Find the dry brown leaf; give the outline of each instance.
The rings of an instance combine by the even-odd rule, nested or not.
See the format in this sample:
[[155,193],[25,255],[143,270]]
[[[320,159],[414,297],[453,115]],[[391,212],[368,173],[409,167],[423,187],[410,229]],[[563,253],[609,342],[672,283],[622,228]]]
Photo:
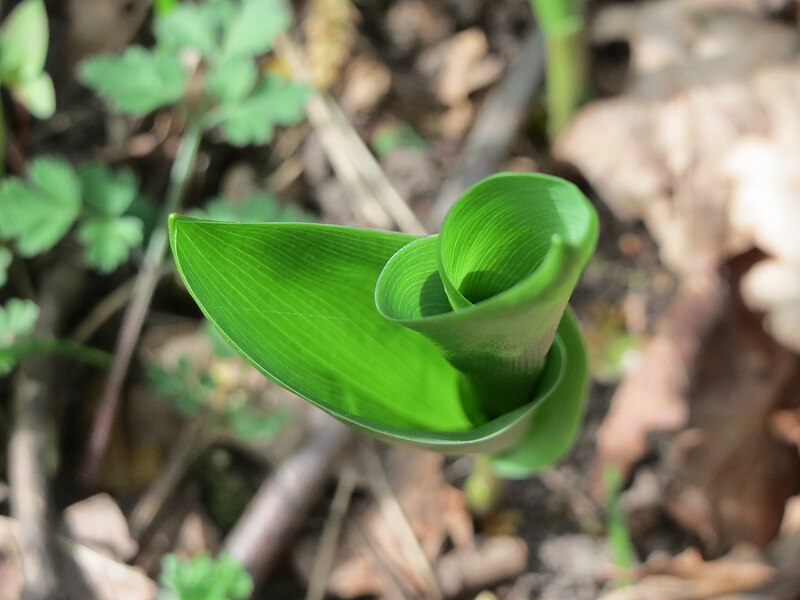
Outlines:
[[616,590],[602,596],[602,600],[703,600],[727,594],[751,590],[769,581],[775,574],[775,569],[764,562],[760,554],[745,546],[736,548],[724,558],[706,562],[695,548],[688,549],[676,556],[652,559],[634,571],[634,577],[640,580],[634,585]]
[[125,561],[130,560],[137,553],[138,545],[131,536],[125,516],[113,498],[107,494],[97,494],[70,506],[65,509],[63,517],[67,532],[72,539],[96,550],[104,552],[117,559]]
[[[98,600],[150,600],[156,597],[156,584],[139,570],[117,561],[84,545],[60,537],[57,541],[57,562],[62,586],[59,590],[62,598],[92,598]],[[0,516],[0,600],[18,600],[22,583],[18,558],[19,547],[18,524],[12,519]]]
[[696,357],[701,352],[704,336],[718,319],[724,295],[718,276],[711,272],[706,274],[695,274],[684,278],[670,307],[660,320],[655,334],[645,348],[638,364],[615,392],[609,412],[597,433],[597,450],[593,482],[593,494],[597,497],[604,497],[601,472],[606,464],[614,464],[626,477],[630,468],[644,456],[648,447],[648,435],[654,431],[677,431],[686,424],[689,412],[687,393]]
[[477,28],[471,28],[457,34],[443,43],[429,49],[421,55],[418,64],[420,70],[433,80],[437,98],[446,106],[457,107],[467,100],[469,94],[490,84],[498,79],[504,66],[503,61],[489,54],[488,42],[483,31]]
[[391,72],[386,65],[368,56],[356,56],[346,68],[344,87],[340,99],[340,103],[344,111],[349,114],[361,113],[373,110],[388,93],[391,87]]
[[[626,95],[596,102],[582,111],[557,142],[556,153],[580,167],[615,213],[623,219],[642,219],[660,246],[662,260],[675,271],[688,272],[707,262],[718,262],[754,246],[782,261],[793,279],[800,280],[800,175],[800,141],[794,133],[800,128],[800,45],[794,28],[744,11],[725,8],[734,2],[663,1],[617,5],[599,13],[590,33],[594,41],[625,40],[630,44],[632,69]],[[763,287],[762,278],[746,282],[745,298],[757,296],[767,301],[750,303],[751,308],[767,313],[766,327],[773,336],[790,349],[800,350],[800,298],[784,304],[771,297],[781,293],[780,287]]]
[[708,551],[715,553],[737,542],[744,541],[763,546],[778,533],[786,500],[796,492],[800,469],[797,451],[773,435],[770,425],[775,411],[785,406],[796,406],[800,400],[796,395],[798,359],[767,337],[741,310],[726,315],[702,354],[693,391],[689,429],[679,434],[673,443],[666,467],[675,476],[666,498],[667,510],[682,524],[699,535]]

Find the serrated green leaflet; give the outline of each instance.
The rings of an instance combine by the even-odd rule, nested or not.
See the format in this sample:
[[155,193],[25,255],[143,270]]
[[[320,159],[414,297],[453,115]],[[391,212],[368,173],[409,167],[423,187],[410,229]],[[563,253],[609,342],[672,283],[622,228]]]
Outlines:
[[506,452],[497,458],[509,474],[522,475],[554,461],[568,449],[582,417],[587,376],[585,352],[576,321],[565,304],[597,242],[597,219],[593,209],[576,187],[558,178],[527,174],[503,174],[486,179],[467,192],[451,210],[439,235],[420,239],[398,233],[314,224],[232,224],[173,217],[170,224],[172,247],[180,273],[203,312],[241,354],[268,376],[341,420],[378,437],[447,453]]
[[151,50],[136,45],[128,47],[120,56],[100,56],[88,60],[81,65],[80,74],[82,81],[93,88],[102,96],[110,102],[117,111],[137,116],[143,116],[158,108],[175,102],[182,97],[188,81],[188,73],[178,56]]
[[43,0],[25,0],[15,8],[0,27],[0,78],[10,85],[38,77],[44,67],[48,44],[48,22]]
[[139,218],[128,216],[126,217],[88,217],[81,225],[78,231],[78,236],[81,242],[86,248],[85,255],[87,263],[103,273],[110,273],[128,258],[131,249],[140,245],[143,238],[143,223]]
[[218,107],[210,117],[207,127],[218,125],[227,141],[232,144],[240,146],[256,143],[261,144],[269,142],[273,135],[275,126],[294,124],[302,118],[310,91],[308,87],[275,74],[269,74],[259,83],[249,96],[236,103]]
[[13,257],[11,252],[7,248],[0,246],[0,287],[6,284],[7,278],[7,269],[11,264]]
[[0,185],[0,236],[16,239],[17,246],[22,256],[33,256],[50,248],[64,236],[79,215],[81,206],[80,192],[80,183],[76,175],[68,163],[55,158],[42,157],[32,160],[29,170],[29,182],[16,177],[7,177]]

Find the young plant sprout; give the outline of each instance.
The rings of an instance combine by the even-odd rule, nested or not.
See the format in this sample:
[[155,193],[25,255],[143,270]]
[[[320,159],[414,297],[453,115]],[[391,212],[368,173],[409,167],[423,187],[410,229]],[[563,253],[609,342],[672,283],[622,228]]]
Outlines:
[[583,415],[587,384],[587,360],[580,330],[567,302],[595,246],[598,233],[597,213],[575,185],[558,178],[536,174],[507,173],[489,177],[468,190],[449,211],[439,234],[421,238],[393,232],[307,223],[222,223],[173,215],[169,224],[172,249],[183,280],[205,315],[240,354],[269,377],[352,427],[384,440],[447,453],[482,453],[491,455],[492,471],[503,477],[524,477],[560,459],[571,446]]

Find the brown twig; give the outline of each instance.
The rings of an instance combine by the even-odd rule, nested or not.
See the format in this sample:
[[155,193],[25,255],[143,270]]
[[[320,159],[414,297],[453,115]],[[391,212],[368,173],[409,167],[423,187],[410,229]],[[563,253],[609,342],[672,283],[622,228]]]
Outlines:
[[531,98],[543,80],[545,64],[542,38],[537,29],[528,34],[523,42],[519,56],[502,81],[487,97],[464,143],[457,163],[443,184],[431,211],[428,222],[429,228],[436,231],[451,206],[466,189],[483,178],[495,172],[506,155],[511,141],[527,112]]
[[321,535],[318,548],[309,578],[309,583],[306,595],[306,600],[323,600],[327,584],[334,558],[343,520],[349,506],[357,478],[352,468],[345,468],[340,475],[339,482],[332,501],[328,518]]
[[157,227],[152,233],[145,255],[142,267],[137,278],[131,301],[125,313],[114,353],[114,359],[101,398],[100,403],[90,437],[88,449],[83,468],[84,483],[90,489],[96,486],[105,453],[109,440],[122,389],[161,270],[168,246],[167,218],[178,209],[183,198],[196,159],[202,132],[191,125],[184,133],[170,173],[170,183]]
[[177,441],[171,453],[166,466],[153,484],[140,499],[134,508],[129,519],[129,527],[132,536],[139,544],[152,528],[153,524],[169,500],[174,494],[188,470],[192,465],[214,441],[216,435],[214,427],[205,418],[201,417],[188,424]]
[[395,539],[400,546],[401,551],[408,563],[415,571],[425,589],[425,597],[434,600],[442,600],[443,595],[433,568],[418,540],[404,512],[392,490],[374,446],[371,440],[365,440],[360,446],[362,462],[368,475],[368,480],[383,516],[387,526],[393,531]]
[[307,442],[298,452],[282,463],[272,475],[262,485],[225,541],[223,551],[230,554],[244,565],[257,584],[263,581],[270,572],[286,542],[302,523],[309,509],[319,497],[323,489],[323,485],[334,463],[343,449],[352,438],[352,433],[347,427],[323,413],[315,413],[315,423]]
[[[11,514],[20,524],[19,545],[24,584],[22,599],[27,600],[41,600],[54,598],[59,586],[50,533],[49,479],[47,469],[47,458],[55,446],[53,440],[55,428],[50,400],[60,369],[52,355],[38,355],[21,362],[15,381],[14,408],[14,425],[9,446],[9,471]],[[33,334],[51,338],[59,331],[63,315],[68,312],[81,287],[83,270],[70,259],[59,263],[45,278],[38,300],[40,314]]]

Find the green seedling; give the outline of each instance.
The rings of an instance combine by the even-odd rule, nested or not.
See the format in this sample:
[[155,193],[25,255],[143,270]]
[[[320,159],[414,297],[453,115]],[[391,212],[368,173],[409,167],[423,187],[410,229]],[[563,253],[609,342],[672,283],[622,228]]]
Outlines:
[[582,36],[583,26],[583,18],[581,8],[581,0],[530,0],[532,10],[538,25],[544,35],[546,50],[546,102],[548,117],[548,131],[551,137],[555,137],[567,123],[583,98],[586,84],[585,66],[586,60]]
[[151,365],[146,371],[147,378],[155,391],[171,401],[178,412],[187,417],[207,416],[242,440],[249,441],[269,439],[278,433],[284,426],[290,417],[288,411],[265,413],[257,410],[252,407],[247,394],[241,389],[224,389],[209,370],[196,368],[188,357],[181,355],[176,365],[171,367],[159,364]]
[[[603,471],[602,476],[607,499],[608,541],[613,564],[624,572],[630,571],[636,565],[635,553],[621,500],[621,496],[623,489],[623,483],[621,474],[618,468],[614,466],[606,466]],[[616,584],[621,587],[632,583],[629,579],[623,576],[617,579]]]
[[384,156],[399,148],[418,150],[424,150],[426,146],[425,140],[409,125],[405,123],[401,123],[396,125],[382,127],[376,131],[371,140],[370,144],[373,150],[378,157]]
[[501,174],[486,179],[467,191],[449,212],[438,235],[420,238],[393,232],[315,224],[289,223],[236,224],[172,216],[169,236],[177,266],[187,288],[207,317],[238,352],[271,379],[355,428],[382,439],[446,453],[489,453],[495,473],[504,477],[524,477],[558,460],[571,446],[582,419],[587,387],[587,359],[578,323],[566,303],[596,245],[598,225],[594,208],[575,186],[558,178],[534,174]]
[[101,163],[88,163],[76,171],[65,161],[51,157],[38,157],[31,161],[27,178],[7,177],[0,182],[0,238],[13,241],[18,252],[25,257],[31,257],[49,250],[64,237],[77,222],[77,235],[85,249],[85,257],[87,264],[103,273],[111,272],[127,259],[132,249],[139,247],[142,240],[142,221],[125,213],[139,192],[133,174],[126,170],[114,172]]
[[13,97],[37,118],[47,118],[53,115],[55,108],[55,95],[52,81],[44,69],[48,46],[48,20],[43,0],[25,0],[14,8],[0,27],[0,84],[9,89]]
[[[262,144],[270,141],[277,125],[292,125],[302,118],[310,91],[308,87],[294,82],[280,74],[263,70],[255,59],[271,51],[276,38],[289,27],[291,16],[283,0],[217,0],[200,3],[161,3],[155,23],[156,45],[152,49],[131,45],[121,55],[96,57],[83,63],[80,72],[82,80],[110,103],[117,112],[140,117],[162,107],[175,105],[187,115],[191,127],[201,130],[218,129],[226,141],[234,145]],[[200,68],[191,68],[185,59],[187,52],[200,58]],[[194,83],[199,76],[199,92]]]
[[224,555],[215,560],[205,553],[201,553],[184,562],[171,553],[164,556],[160,581],[161,588],[158,596],[159,600],[240,600],[250,597],[253,590],[253,583],[251,578],[240,564],[230,556]]

